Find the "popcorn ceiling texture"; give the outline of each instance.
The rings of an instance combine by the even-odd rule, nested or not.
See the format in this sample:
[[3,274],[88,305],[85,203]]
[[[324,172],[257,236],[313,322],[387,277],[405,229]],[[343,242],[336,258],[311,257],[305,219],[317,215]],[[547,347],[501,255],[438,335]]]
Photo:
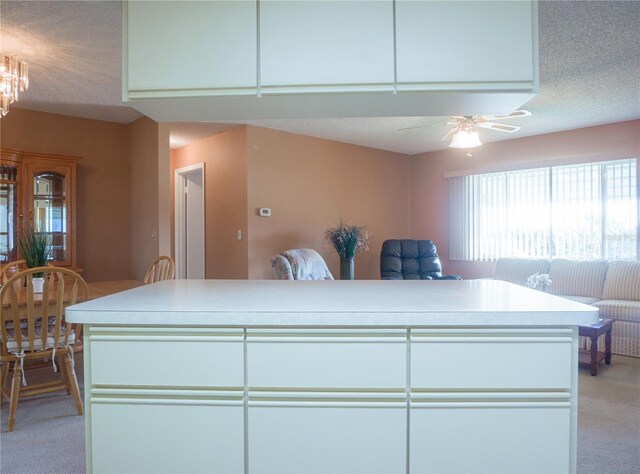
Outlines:
[[[540,94],[524,106],[533,113],[533,117],[511,120],[507,123],[523,127],[520,131],[509,134],[484,129],[480,131],[481,141],[488,142],[635,119],[640,118],[640,1],[548,1],[539,2],[540,74]],[[124,123],[140,118],[138,111],[121,104],[121,2],[42,2],[1,0],[0,5],[0,46],[3,51],[19,54],[31,63],[30,89],[15,106],[30,109]],[[449,142],[440,139],[448,130],[447,117],[386,117],[380,118],[261,120],[247,122],[255,125],[408,154],[414,154],[446,148]],[[172,125],[172,148],[232,128],[230,124],[184,124]],[[424,128],[402,131],[397,129],[425,124]]]
[[127,123],[141,117],[140,113],[122,103],[121,80],[122,2],[94,1],[12,1],[1,0],[0,5],[0,47],[4,53],[16,54],[28,61],[30,69],[30,87],[12,107],[115,122]]

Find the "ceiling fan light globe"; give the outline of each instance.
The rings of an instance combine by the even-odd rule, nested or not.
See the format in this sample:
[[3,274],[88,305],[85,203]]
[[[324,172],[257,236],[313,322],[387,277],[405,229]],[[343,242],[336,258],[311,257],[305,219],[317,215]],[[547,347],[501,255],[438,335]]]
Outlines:
[[448,147],[455,148],[472,148],[477,147],[483,145],[479,138],[478,132],[474,131],[460,130],[453,137],[451,143]]

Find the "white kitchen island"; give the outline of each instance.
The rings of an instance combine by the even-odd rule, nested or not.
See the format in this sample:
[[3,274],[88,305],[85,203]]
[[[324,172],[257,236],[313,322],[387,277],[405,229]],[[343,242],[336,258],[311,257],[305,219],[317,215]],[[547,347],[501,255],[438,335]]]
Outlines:
[[576,472],[578,326],[598,321],[598,309],[500,281],[194,281],[176,280],[156,283],[67,308],[67,320],[85,324],[85,375],[87,472],[337,473]]

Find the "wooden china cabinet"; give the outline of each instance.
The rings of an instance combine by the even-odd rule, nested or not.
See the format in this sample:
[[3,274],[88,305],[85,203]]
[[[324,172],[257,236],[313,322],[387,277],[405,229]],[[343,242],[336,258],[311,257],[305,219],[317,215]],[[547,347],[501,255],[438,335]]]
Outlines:
[[21,229],[30,224],[36,231],[50,236],[52,263],[59,266],[76,268],[76,165],[80,157],[35,153],[9,149],[0,149],[0,265],[21,258],[17,242]]

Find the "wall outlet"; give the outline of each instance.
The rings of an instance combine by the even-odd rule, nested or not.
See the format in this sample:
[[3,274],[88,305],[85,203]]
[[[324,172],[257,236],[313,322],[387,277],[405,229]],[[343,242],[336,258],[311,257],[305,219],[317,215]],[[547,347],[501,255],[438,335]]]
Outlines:
[[239,230],[237,232],[237,240],[242,240],[242,232],[243,231]]

